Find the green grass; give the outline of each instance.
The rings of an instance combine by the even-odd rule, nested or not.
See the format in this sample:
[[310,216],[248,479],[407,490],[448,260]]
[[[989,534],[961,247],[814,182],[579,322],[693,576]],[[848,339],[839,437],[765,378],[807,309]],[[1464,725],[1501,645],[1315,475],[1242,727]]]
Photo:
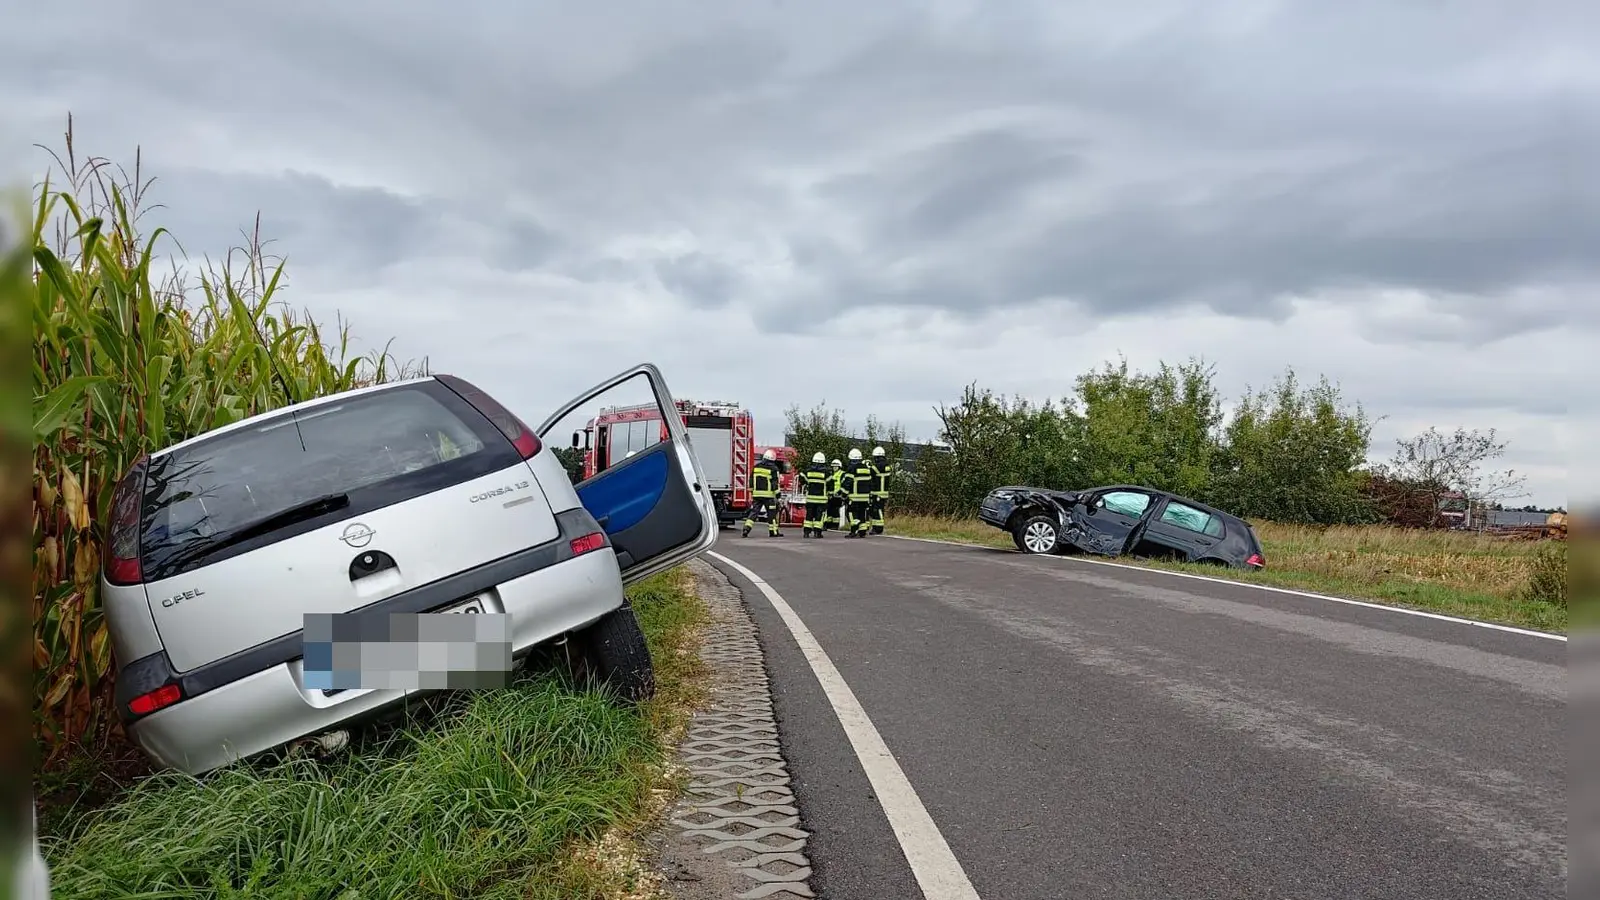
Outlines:
[[[1191,573],[1385,603],[1410,608],[1564,634],[1568,627],[1568,606],[1527,598],[1526,591],[1539,565],[1540,543],[1508,541],[1476,535],[1398,529],[1378,526],[1317,528],[1263,522],[1254,523],[1268,562],[1266,571],[1248,572],[1212,566],[1123,558],[1118,563]],[[1014,550],[1010,535],[975,519],[901,516],[888,521],[890,533]]]
[[56,898],[365,898],[420,897],[530,898],[591,897],[616,887],[616,873],[581,860],[578,851],[616,829],[636,828],[649,818],[665,783],[668,741],[681,727],[700,690],[694,640],[705,611],[679,569],[647,580],[629,591],[657,659],[658,696],[637,711],[551,674],[524,677],[512,689],[460,695],[431,726],[411,725],[372,747],[325,762],[304,759],[234,766],[201,779],[161,773],[141,781],[122,797],[79,818],[46,845]]

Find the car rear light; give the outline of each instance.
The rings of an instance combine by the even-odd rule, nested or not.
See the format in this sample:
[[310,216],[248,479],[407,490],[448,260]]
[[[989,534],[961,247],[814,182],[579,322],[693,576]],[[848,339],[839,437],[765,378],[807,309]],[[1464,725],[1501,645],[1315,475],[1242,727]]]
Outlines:
[[596,532],[574,539],[570,543],[570,547],[574,555],[580,555],[600,549],[606,545],[606,535],[602,532]]
[[160,709],[173,705],[183,698],[180,686],[175,684],[169,684],[135,697],[128,704],[129,711],[136,716],[143,716],[148,715]]
[[1254,553],[1246,560],[1246,564],[1251,567],[1258,568],[1265,568],[1265,562],[1263,556],[1259,553]]
[[542,441],[521,420],[487,394],[464,380],[450,375],[436,375],[436,379],[451,389],[492,422],[495,426],[515,447],[523,459],[531,459],[542,450]]
[[523,426],[523,431],[513,440],[513,444],[524,459],[530,459],[538,454],[542,448],[542,444],[538,437]]
[[141,510],[148,457],[141,456],[114,489],[108,531],[103,550],[103,569],[107,581],[115,585],[134,585],[143,582],[140,560],[141,526]]

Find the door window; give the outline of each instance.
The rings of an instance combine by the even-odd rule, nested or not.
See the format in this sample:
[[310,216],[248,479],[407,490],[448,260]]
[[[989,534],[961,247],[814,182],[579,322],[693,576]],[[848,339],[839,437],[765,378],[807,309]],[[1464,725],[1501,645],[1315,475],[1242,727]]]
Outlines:
[[636,454],[662,441],[662,426],[659,419],[615,423],[609,427],[609,456],[612,464],[620,463],[631,453]]
[[717,513],[693,455],[673,452],[644,453],[659,444],[686,440],[681,417],[675,422],[665,416],[677,414],[674,402],[655,368],[647,364],[625,371],[567,403],[538,428],[539,435],[571,433],[591,421],[624,412],[628,421],[609,421],[604,432],[612,466],[574,485],[580,502],[607,535],[626,584],[696,556],[714,544],[717,536]]
[[1103,505],[1107,510],[1127,516],[1136,518],[1142,516],[1149,504],[1151,499],[1149,495],[1141,492],[1129,491],[1111,491],[1102,496]]
[[1166,524],[1189,531],[1214,537],[1222,537],[1222,525],[1219,519],[1213,515],[1176,501],[1169,501],[1159,520]]

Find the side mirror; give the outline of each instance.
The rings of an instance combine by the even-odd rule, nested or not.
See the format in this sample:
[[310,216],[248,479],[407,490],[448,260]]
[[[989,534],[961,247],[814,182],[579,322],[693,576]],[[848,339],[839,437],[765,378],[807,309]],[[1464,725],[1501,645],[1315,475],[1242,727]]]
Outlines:
[[582,433],[578,431],[574,431],[571,440],[571,445],[574,450],[582,449],[583,441]]

